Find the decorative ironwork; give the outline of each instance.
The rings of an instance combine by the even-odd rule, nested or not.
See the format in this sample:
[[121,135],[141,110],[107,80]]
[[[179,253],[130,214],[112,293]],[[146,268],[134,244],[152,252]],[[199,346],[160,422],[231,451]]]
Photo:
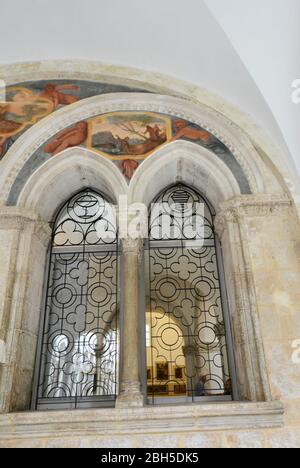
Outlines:
[[41,354],[37,404],[38,408],[50,408],[58,404],[76,408],[113,402],[117,393],[117,375],[119,350],[118,341],[118,251],[118,239],[114,209],[103,197],[92,191],[87,190],[75,196],[63,207],[54,225],[47,294],[45,319],[41,347]]
[[217,255],[216,242],[213,225],[214,214],[209,205],[197,192],[182,185],[177,185],[168,189],[158,197],[152,207],[150,218],[149,249],[149,262],[146,281],[149,285],[149,302],[146,320],[148,333],[147,359],[148,377],[148,397],[154,399],[158,397],[188,397],[192,400],[199,397],[228,398],[231,394],[231,385]]

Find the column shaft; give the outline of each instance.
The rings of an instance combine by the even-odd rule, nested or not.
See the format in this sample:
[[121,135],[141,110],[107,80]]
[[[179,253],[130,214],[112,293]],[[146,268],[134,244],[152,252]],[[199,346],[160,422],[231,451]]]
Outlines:
[[123,258],[123,268],[124,279],[123,283],[124,291],[124,318],[123,341],[123,347],[121,371],[121,377],[120,394],[117,400],[117,406],[143,406],[144,398],[141,392],[141,384],[139,372],[140,343],[139,322],[139,282],[140,264],[143,246],[142,239],[127,239],[122,242]]

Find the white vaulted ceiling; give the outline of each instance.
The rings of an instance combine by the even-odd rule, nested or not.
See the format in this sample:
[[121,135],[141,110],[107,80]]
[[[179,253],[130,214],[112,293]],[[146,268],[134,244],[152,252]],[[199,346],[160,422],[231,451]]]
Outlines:
[[0,40],[0,60],[1,64],[25,61],[64,59],[84,59],[123,65],[171,75],[203,87],[223,97],[254,118],[285,153],[290,162],[295,164],[300,171],[300,157],[298,153],[300,117],[300,106],[291,103],[291,81],[300,77],[300,45],[298,28],[300,20],[300,4],[298,0],[178,0],[0,0],[1,21]]

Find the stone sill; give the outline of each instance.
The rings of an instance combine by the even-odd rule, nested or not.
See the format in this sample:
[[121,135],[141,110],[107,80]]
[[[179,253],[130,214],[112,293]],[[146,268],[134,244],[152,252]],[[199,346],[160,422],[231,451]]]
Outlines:
[[159,433],[194,432],[220,430],[238,430],[283,427],[284,408],[282,402],[277,402],[251,403],[221,403],[214,404],[166,406],[132,408],[75,410],[44,412],[13,413],[0,415],[0,440],[30,438],[64,438],[85,435],[83,436],[126,435]]

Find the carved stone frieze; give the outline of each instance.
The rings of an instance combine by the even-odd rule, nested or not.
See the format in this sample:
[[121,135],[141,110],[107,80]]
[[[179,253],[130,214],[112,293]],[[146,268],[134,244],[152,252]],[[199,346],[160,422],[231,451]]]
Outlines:
[[246,195],[234,198],[222,204],[220,210],[215,219],[215,230],[221,238],[228,223],[238,223],[243,217],[265,217],[278,215],[287,210],[292,209],[292,202],[287,195],[258,194],[260,195]]

